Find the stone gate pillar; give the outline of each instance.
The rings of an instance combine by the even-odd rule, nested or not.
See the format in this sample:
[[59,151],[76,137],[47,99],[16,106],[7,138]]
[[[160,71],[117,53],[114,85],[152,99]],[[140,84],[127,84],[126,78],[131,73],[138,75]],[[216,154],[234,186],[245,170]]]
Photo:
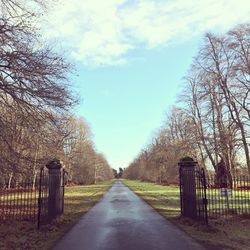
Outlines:
[[51,220],[57,217],[57,215],[61,213],[62,211],[62,189],[61,191],[63,175],[62,172],[62,166],[59,160],[56,159],[51,161],[45,166],[48,168],[49,180],[48,179],[49,183],[48,182],[49,187],[48,206],[48,216],[49,220]]
[[196,193],[195,172],[195,167],[197,163],[193,159],[189,157],[184,157],[186,158],[182,158],[178,164],[179,165],[180,181],[180,193],[181,207],[181,211],[183,216],[188,217],[195,219],[197,216],[196,197]]

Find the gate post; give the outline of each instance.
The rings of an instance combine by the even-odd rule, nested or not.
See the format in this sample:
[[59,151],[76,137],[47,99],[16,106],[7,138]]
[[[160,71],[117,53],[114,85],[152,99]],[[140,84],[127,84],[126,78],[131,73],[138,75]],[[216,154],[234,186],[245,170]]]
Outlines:
[[181,202],[181,211],[183,216],[188,217],[195,219],[197,218],[196,196],[196,192],[195,173],[195,167],[197,163],[193,159],[189,157],[184,157],[186,158],[182,158],[178,164],[179,165],[180,181],[180,188],[181,198],[180,196]]
[[57,217],[57,215],[61,213],[62,211],[62,191],[61,189],[63,176],[62,171],[62,166],[59,160],[56,159],[51,161],[45,166],[48,168],[49,180],[49,184],[48,211],[48,216],[49,220],[51,220]]

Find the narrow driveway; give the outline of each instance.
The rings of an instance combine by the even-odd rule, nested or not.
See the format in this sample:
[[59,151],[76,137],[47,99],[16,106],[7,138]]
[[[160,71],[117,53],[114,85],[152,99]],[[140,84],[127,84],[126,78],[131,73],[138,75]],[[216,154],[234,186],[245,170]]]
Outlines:
[[133,192],[119,181],[117,181],[110,190],[97,205],[94,206],[88,213],[83,216],[77,224],[73,227],[71,231],[62,238],[54,248],[54,250],[190,250],[201,250],[204,248],[161,216]]

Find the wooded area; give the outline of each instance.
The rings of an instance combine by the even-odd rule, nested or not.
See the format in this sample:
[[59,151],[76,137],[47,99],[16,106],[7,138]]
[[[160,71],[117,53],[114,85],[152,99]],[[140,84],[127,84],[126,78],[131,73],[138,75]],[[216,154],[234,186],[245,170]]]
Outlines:
[[84,118],[73,117],[71,111],[78,102],[76,95],[71,90],[71,85],[68,79],[72,66],[50,45],[46,43],[39,33],[35,24],[39,22],[39,16],[43,14],[48,6],[48,1],[32,0],[27,1],[17,0],[0,0],[0,107],[1,111],[0,122],[0,183],[11,186],[12,181],[21,182],[28,177],[35,180],[41,166],[45,165],[50,160],[56,158],[62,160],[71,182],[79,184],[89,184],[108,179],[112,177],[112,171],[104,156],[96,151],[93,142],[90,128]]
[[193,157],[198,162],[200,167],[204,167],[209,172],[215,173],[217,176],[226,175],[230,180],[234,175],[245,174],[250,174],[249,136],[250,116],[250,24],[244,24],[233,29],[223,35],[217,35],[210,33],[205,35],[203,43],[188,73],[184,79],[185,83],[182,94],[179,97],[178,104],[169,111],[168,111],[166,119],[152,143],[147,146],[129,166],[124,173],[125,177],[132,179],[138,179],[161,183],[178,183],[178,162],[182,157],[189,156]]

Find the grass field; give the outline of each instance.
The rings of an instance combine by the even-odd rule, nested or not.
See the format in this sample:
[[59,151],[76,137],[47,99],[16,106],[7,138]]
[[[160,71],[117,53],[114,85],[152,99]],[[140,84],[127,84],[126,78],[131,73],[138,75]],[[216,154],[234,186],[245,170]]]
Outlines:
[[145,182],[126,180],[121,181],[141,197],[161,214],[192,237],[206,245],[208,249],[219,249],[217,250],[230,249],[245,250],[250,249],[250,218],[242,216],[232,217],[225,219],[210,220],[209,226],[184,218],[180,218],[179,187],[175,186],[163,186]]
[[0,249],[5,250],[44,249],[42,250],[50,249],[56,241],[63,235],[76,223],[80,216],[87,212],[96,202],[98,202],[103,195],[112,185],[114,181],[108,181],[96,185],[67,187],[65,189],[65,211],[63,215],[59,217],[54,221],[51,224],[42,226],[41,230],[39,231],[36,230],[36,224],[29,222],[19,222],[15,221],[9,222],[2,222],[0,226]]
[[179,196],[180,192],[178,187],[176,186],[167,186],[156,185],[152,183],[136,181],[126,180],[123,179],[122,182],[135,192],[137,194],[140,196],[148,203],[164,216],[169,217],[174,217],[174,218],[180,215]]

